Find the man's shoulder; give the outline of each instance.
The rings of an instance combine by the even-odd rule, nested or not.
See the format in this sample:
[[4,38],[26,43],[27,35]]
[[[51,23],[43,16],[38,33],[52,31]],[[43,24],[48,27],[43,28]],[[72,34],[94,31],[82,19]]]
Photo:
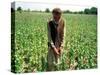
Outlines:
[[53,21],[53,19],[52,18],[48,19],[47,23],[48,22],[49,23]]
[[53,22],[53,19],[51,18],[47,21],[48,25],[51,25],[49,24]]
[[60,21],[61,23],[65,23],[65,19],[63,18],[61,18]]
[[65,22],[65,18],[61,18],[61,21]]

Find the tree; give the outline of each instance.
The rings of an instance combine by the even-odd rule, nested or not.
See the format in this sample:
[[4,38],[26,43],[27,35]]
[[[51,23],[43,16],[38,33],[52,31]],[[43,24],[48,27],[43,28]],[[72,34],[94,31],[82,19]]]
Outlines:
[[22,12],[22,8],[20,7],[18,7],[17,10],[18,11],[21,13]]
[[84,11],[85,14],[90,14],[90,9],[86,8]]
[[49,13],[50,12],[49,8],[46,8],[45,12]]
[[76,11],[74,11],[73,14],[78,14],[78,12]]
[[81,14],[85,13],[82,11],[77,12],[80,14]]
[[73,13],[69,10],[65,10],[67,11],[64,11],[64,13]]
[[27,11],[30,12],[30,9],[28,7]]
[[86,8],[84,11],[85,14],[97,14],[97,8],[95,7],[91,7],[91,9]]
[[97,8],[95,7],[93,7],[89,10],[91,10],[91,14],[97,14]]

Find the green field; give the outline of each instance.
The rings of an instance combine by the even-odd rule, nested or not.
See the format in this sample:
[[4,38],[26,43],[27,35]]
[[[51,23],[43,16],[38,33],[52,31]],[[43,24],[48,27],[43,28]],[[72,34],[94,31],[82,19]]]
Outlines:
[[[15,54],[12,48],[12,63],[15,59],[15,72],[19,73],[20,72],[37,72],[46,71],[47,65],[47,56],[48,48],[47,44],[48,40],[47,35],[47,21],[51,16],[51,14],[49,13],[30,12],[21,12],[23,13],[16,12],[15,17]],[[62,62],[60,65],[59,70],[63,70],[76,69],[74,70],[81,69],[85,69],[96,68],[97,66],[97,16],[95,15],[74,14],[73,14],[63,14],[64,19],[65,17],[66,23],[66,32],[65,43],[64,52],[62,56]],[[12,15],[12,22],[14,22],[13,16],[13,12]],[[11,65],[14,66],[14,64]]]

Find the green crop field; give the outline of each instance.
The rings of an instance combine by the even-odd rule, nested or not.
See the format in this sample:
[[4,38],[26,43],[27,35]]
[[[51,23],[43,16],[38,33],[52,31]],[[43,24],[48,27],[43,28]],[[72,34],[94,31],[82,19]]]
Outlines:
[[[11,65],[14,66],[15,64],[15,72],[19,73],[22,72],[41,72],[46,71],[47,65],[47,56],[48,48],[47,44],[48,40],[47,35],[47,21],[51,16],[51,14],[49,13],[30,12],[21,12],[23,13],[16,12],[15,15],[15,50],[12,49],[12,62],[14,62],[16,63]],[[85,69],[96,68],[97,66],[97,16],[95,15],[74,14],[73,14],[63,14],[63,16],[66,21],[66,30],[65,45],[64,50],[61,61],[63,62],[60,65],[58,70],[67,70],[71,69],[74,70],[81,69]],[[13,12],[12,15],[12,22],[14,22],[13,16]],[[13,26],[13,23],[12,24]],[[12,33],[13,35],[13,32]]]

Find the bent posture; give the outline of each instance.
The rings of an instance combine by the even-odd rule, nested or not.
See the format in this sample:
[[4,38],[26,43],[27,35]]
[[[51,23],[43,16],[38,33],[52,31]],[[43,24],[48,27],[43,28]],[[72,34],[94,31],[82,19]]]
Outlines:
[[48,29],[48,50],[47,61],[48,65],[47,70],[49,71],[53,71],[57,70],[57,66],[60,64],[60,60],[62,52],[64,45],[64,39],[65,35],[64,37],[65,31],[65,22],[63,18],[62,17],[62,13],[61,9],[58,8],[54,8],[52,12],[53,18],[52,19],[48,21],[47,25]]

